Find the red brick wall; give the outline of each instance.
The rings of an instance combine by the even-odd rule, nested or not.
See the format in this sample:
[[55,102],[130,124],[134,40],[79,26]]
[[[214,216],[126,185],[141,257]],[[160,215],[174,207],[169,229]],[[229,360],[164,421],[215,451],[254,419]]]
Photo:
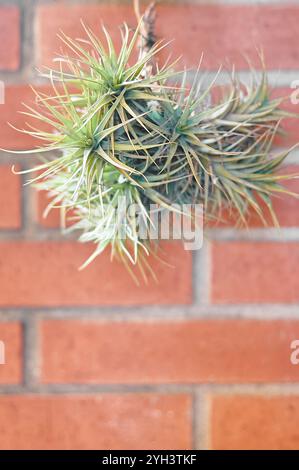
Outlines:
[[[249,230],[237,230],[230,226],[211,228],[201,252],[186,252],[179,243],[164,243],[165,255],[171,266],[155,263],[159,282],[136,286],[123,268],[104,255],[82,273],[77,268],[93,248],[60,237],[57,216],[52,215],[45,222],[41,217],[46,195],[37,196],[31,188],[22,185],[24,178],[10,173],[12,163],[23,169],[31,165],[29,156],[11,157],[1,151],[0,182],[0,339],[5,345],[6,365],[0,365],[0,449],[56,448],[73,449],[145,448],[162,449],[299,448],[298,420],[299,416],[299,367],[290,363],[291,342],[299,337],[299,202],[290,198],[276,199],[275,204],[282,226],[280,233],[272,227],[265,229],[253,216]],[[158,36],[176,40],[170,45],[174,57],[183,53],[183,63],[195,70],[203,50],[203,66],[210,74],[228,59],[248,79],[247,65],[243,54],[249,54],[254,64],[259,66],[255,47],[263,47],[272,83],[280,94],[290,92],[291,81],[299,79],[299,2],[217,1],[179,1],[162,2],[158,7]],[[118,25],[124,21],[135,24],[130,2],[31,1],[19,0],[0,4],[0,79],[5,82],[5,104],[0,105],[0,148],[25,149],[34,145],[30,138],[16,133],[6,122],[22,128],[21,102],[33,100],[28,83],[44,86],[37,76],[34,67],[49,63],[60,47],[55,34],[60,28],[70,36],[81,36],[80,18],[97,30],[103,21],[118,39]],[[299,141],[298,122],[285,124],[290,134],[279,145]],[[288,163],[298,172],[299,160],[296,149]],[[299,192],[299,182],[293,181],[289,188]],[[299,108],[288,103],[290,109],[298,113]]]

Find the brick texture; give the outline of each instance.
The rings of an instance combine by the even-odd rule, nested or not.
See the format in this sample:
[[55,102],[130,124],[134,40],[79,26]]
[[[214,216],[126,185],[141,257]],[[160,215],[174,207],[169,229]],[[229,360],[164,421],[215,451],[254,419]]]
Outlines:
[[[45,126],[40,124],[40,122],[21,113],[24,112],[31,112],[25,108],[24,103],[32,108],[36,107],[34,93],[29,85],[7,85],[5,89],[5,102],[0,108],[0,147],[9,150],[24,150],[34,148],[41,144],[40,140],[36,139],[29,135],[18,131],[15,129],[20,129],[31,130],[25,125],[28,124],[40,128],[45,129]],[[47,87],[34,87],[38,90],[47,93],[51,90]],[[31,155],[27,155],[23,158],[31,159]],[[13,126],[12,128],[9,124]]]
[[[174,56],[183,56],[185,65],[197,67],[202,51],[204,55],[204,61],[203,65],[204,69],[216,70],[227,59],[239,69],[248,68],[248,64],[243,56],[250,55],[255,65],[260,67],[258,56],[254,48],[263,48],[267,61],[268,68],[277,69],[298,68],[299,54],[297,46],[299,7],[295,5],[254,5],[250,6],[242,5],[216,5],[176,4],[178,5],[159,5],[157,28],[159,37],[169,40],[175,40],[164,54],[166,59],[171,49]],[[135,25],[135,19],[130,5],[74,5],[70,5],[41,5],[38,10],[38,34],[39,46],[38,61],[44,64],[53,65],[52,59],[54,54],[59,51],[61,43],[56,36],[59,28],[72,37],[78,37],[78,17],[95,31],[99,31],[99,25],[101,21],[111,29],[113,38],[119,38],[118,25],[126,21],[131,25]]]
[[0,363],[0,384],[19,384],[22,380],[22,329],[20,324],[16,322],[0,322],[0,340],[4,345],[4,355],[5,363]]
[[298,424],[299,414],[299,396],[274,396],[270,397],[254,396],[238,396],[217,396],[212,398],[212,449],[236,450],[240,449],[259,450],[297,450],[299,446]]
[[299,381],[299,369],[290,364],[290,344],[295,337],[299,337],[299,322],[293,321],[220,320],[187,321],[167,322],[102,322],[67,320],[47,320],[41,325],[42,350],[42,381],[53,383],[195,383],[209,382],[213,383],[274,382],[284,382]]
[[187,449],[191,447],[191,423],[190,418],[191,404],[190,397],[183,395],[132,394],[124,395],[109,395],[65,396],[0,396],[0,428],[1,434],[0,449],[61,449],[65,450],[76,449]]
[[[121,44],[119,26],[126,20],[132,31],[137,25],[131,2],[60,1],[3,2],[0,6],[0,80],[5,86],[4,102],[0,107],[0,339],[5,345],[5,364],[0,364],[0,449],[188,449],[192,448],[235,449],[298,449],[299,365],[291,363],[292,347],[299,338],[299,201],[295,197],[283,196],[274,198],[273,204],[282,228],[280,239],[265,208],[265,216],[270,228],[265,229],[259,217],[251,211],[247,230],[236,228],[234,217],[223,213],[223,221],[212,227],[204,241],[204,250],[198,253],[185,251],[180,242],[165,242],[159,255],[163,262],[152,256],[150,262],[159,280],[144,283],[138,270],[134,271],[141,283],[138,287],[120,262],[110,262],[110,253],[105,253],[83,271],[77,270],[96,247],[59,235],[59,210],[52,211],[46,220],[41,217],[48,200],[47,194],[28,187],[25,194],[21,176],[12,175],[11,166],[16,163],[19,168],[29,168],[37,161],[28,154],[13,156],[1,150],[25,150],[36,148],[41,142],[13,128],[40,127],[39,122],[19,112],[26,110],[22,103],[37,107],[30,85],[50,95],[51,87],[36,73],[43,65],[60,68],[52,59],[66,48],[56,35],[61,30],[73,38],[85,38],[80,18],[105,40],[101,25],[105,24],[117,46]],[[203,51],[202,71],[217,71],[221,63],[225,69],[248,70],[247,56],[256,68],[262,69],[257,50],[262,50],[273,81],[272,97],[285,97],[283,108],[299,116],[299,88],[293,80],[299,77],[299,3],[290,1],[207,2],[173,0],[157,5],[157,39],[174,40],[159,56],[160,64],[171,54],[171,61],[183,56],[176,68],[196,70]],[[299,142],[299,119],[289,118],[281,122],[285,133],[275,139],[276,148],[283,150]],[[299,174],[298,148],[282,172]],[[288,190],[299,194],[299,178],[284,183]],[[212,96],[217,98],[220,89],[216,85]]]
[[20,176],[15,176],[12,172],[11,166],[0,166],[0,229],[15,229],[20,228],[21,224],[21,181]]
[[10,5],[0,5],[0,70],[5,70],[14,71],[18,69],[20,62],[20,18],[19,7]]
[[275,242],[214,242],[212,248],[212,254],[211,301],[217,303],[297,303],[299,299],[298,265],[299,261],[299,244],[294,242],[285,243]]
[[[190,254],[186,253],[180,243],[170,243],[164,245],[164,254],[161,250],[161,259],[167,260],[167,264],[156,260],[152,264],[159,281],[149,280],[146,289],[138,287],[122,264],[116,261],[111,263],[109,254],[104,254],[83,271],[77,270],[92,252],[93,246],[81,245],[75,242],[52,242],[6,242],[0,243],[0,284],[2,288],[0,298],[0,306],[28,306],[115,305],[172,304],[185,304],[191,302],[191,259]],[[172,289],[175,284],[177,289]]]

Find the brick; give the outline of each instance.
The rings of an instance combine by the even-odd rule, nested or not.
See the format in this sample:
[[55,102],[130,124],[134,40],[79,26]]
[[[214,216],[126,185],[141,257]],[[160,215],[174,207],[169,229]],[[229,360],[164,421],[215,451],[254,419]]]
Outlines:
[[[132,26],[136,25],[136,21],[133,10],[131,5],[67,5],[59,5],[39,5],[37,11],[37,34],[39,47],[37,60],[42,65],[54,66],[53,59],[59,53],[66,50],[62,42],[57,36],[59,30],[74,38],[78,38],[80,33],[82,37],[85,35],[84,30],[80,23],[80,18],[88,26],[101,35],[101,39],[104,40],[104,36],[101,30],[101,22],[109,26],[109,32],[118,45],[120,44],[120,35],[119,26],[126,21]],[[58,22],[57,15],[61,15]]]
[[103,395],[51,396],[0,396],[0,429],[1,433],[0,448],[10,450],[31,449],[35,450],[72,449],[76,450],[87,449],[189,449],[191,445],[191,401],[189,396],[185,395],[139,394],[112,395],[104,394]]
[[[217,70],[220,64],[228,61],[235,64],[238,69],[248,68],[248,64],[244,57],[249,55],[252,59],[253,64],[261,69],[256,47],[263,48],[268,68],[279,69],[297,69],[299,58],[299,52],[297,47],[299,7],[295,5],[203,5],[185,4],[183,5],[162,5],[158,7],[157,28],[157,33],[160,38],[175,40],[162,55],[166,58],[171,50],[174,56],[183,56],[181,63],[191,67],[197,67],[202,51],[204,55],[203,67],[210,70]],[[52,58],[61,48],[61,43],[56,36],[59,28],[72,38],[82,36],[79,22],[79,18],[98,33],[99,29],[99,18],[111,30],[113,38],[119,38],[118,26],[126,20],[133,27],[136,23],[131,5],[100,5],[40,5],[38,9],[38,41],[39,47],[38,60],[44,64],[53,65]],[[283,25],[280,18],[284,18]]]
[[293,340],[299,337],[299,321],[224,320],[132,322],[103,322],[75,320],[45,320],[41,326],[42,381],[46,383],[123,383],[127,384],[170,383],[213,383],[284,382],[299,381],[299,367],[294,367],[290,361],[291,350],[290,345]]
[[[8,123],[12,124],[17,129],[28,129],[26,123],[45,130],[45,126],[40,124],[40,122],[22,114],[23,111],[27,111],[23,104],[24,103],[32,107],[35,107],[35,96],[29,85],[8,85],[5,90],[5,103],[1,105],[0,122],[0,147],[9,150],[22,150],[34,148],[45,143],[28,135],[18,131],[14,128],[10,127]],[[37,90],[45,92],[50,92],[49,87],[44,86],[42,87],[35,87]],[[27,154],[23,158],[30,158]]]
[[211,425],[211,441],[213,449],[236,450],[297,450],[299,445],[298,423],[299,417],[299,396],[268,396],[270,397],[243,395],[243,396],[234,395],[232,396],[214,396],[211,401],[212,410]]
[[0,166],[0,229],[17,229],[21,227],[21,180],[20,176],[12,174],[11,166]]
[[299,244],[294,242],[247,242],[214,242],[212,246],[212,257],[211,300],[215,303],[285,303],[297,303],[299,299],[299,279],[298,275],[299,257]]
[[4,358],[5,362],[4,364],[0,362],[0,384],[19,384],[22,380],[22,330],[21,325],[17,322],[0,322],[0,341],[4,343]]
[[19,68],[20,60],[20,13],[19,8],[15,6],[1,5],[0,8],[0,69],[5,70],[14,71]]
[[95,246],[81,244],[74,242],[12,242],[0,242],[0,283],[1,287],[0,306],[38,306],[127,305],[160,304],[185,304],[191,302],[191,285],[192,269],[190,252],[185,251],[180,243],[164,243],[160,252],[160,259],[167,260],[167,263],[152,259],[152,265],[159,282],[149,279],[146,287],[141,279],[140,287],[136,284],[124,266],[118,261],[110,262],[110,253],[105,253],[83,271],[77,270],[93,251]]

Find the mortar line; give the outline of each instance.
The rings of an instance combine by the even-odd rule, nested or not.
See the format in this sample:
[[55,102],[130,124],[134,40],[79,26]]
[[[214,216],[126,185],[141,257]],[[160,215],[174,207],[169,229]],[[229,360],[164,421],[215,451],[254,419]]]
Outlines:
[[23,326],[23,360],[24,382],[24,386],[29,389],[34,388],[39,382],[39,361],[41,360],[39,352],[39,340],[40,340],[38,332],[38,320],[33,316],[28,314],[28,311],[24,311]]
[[[69,395],[116,394],[150,394],[154,393],[164,395],[170,394],[175,395],[179,395],[184,394],[188,395],[197,394],[205,399],[219,395],[225,395],[229,396],[240,395],[256,396],[268,398],[277,396],[286,397],[299,395],[299,383],[281,382],[265,383],[228,383],[224,384],[208,383],[199,383],[187,384],[179,383],[169,384],[165,383],[149,384],[142,384],[135,382],[128,384],[121,383],[115,384],[108,383],[104,384],[87,383],[81,384],[68,383],[62,384],[49,384],[44,383],[16,385],[0,385],[0,395],[11,394],[22,395],[26,394],[41,395]],[[197,403],[200,404],[200,399]]]
[[[279,229],[275,228],[250,228],[238,229],[231,227],[226,228],[220,228],[206,229],[205,234],[206,238],[205,242],[207,249],[209,244],[214,240],[227,241],[235,241],[240,242],[244,241],[251,242],[270,242],[279,244],[290,243],[299,243],[299,227],[283,227]],[[26,189],[23,194],[24,198],[24,202],[25,220],[27,216],[27,225],[26,230],[20,229],[4,229],[0,231],[0,242],[10,241],[12,239],[17,241],[48,242],[77,242],[77,238],[75,234],[63,234],[59,228],[46,228],[40,227],[36,221],[35,213],[29,206],[36,203],[34,192]],[[206,254],[204,246],[199,255],[195,253],[194,260],[196,276],[199,274],[195,264],[201,264],[201,259],[198,263],[198,258],[204,259]],[[29,224],[28,219],[31,219]],[[26,239],[23,238],[26,234]]]
[[194,300],[194,305],[204,307],[209,304],[210,288],[210,271],[211,267],[210,258],[210,244],[208,239],[204,235],[203,245],[201,249],[195,253],[194,260],[193,278]]
[[210,432],[209,428],[210,422],[210,400],[206,393],[203,393],[200,386],[194,391],[195,399],[195,405],[193,411],[194,416],[193,417],[195,429],[194,436],[194,450],[208,450],[210,446],[209,445],[209,436]]
[[[279,320],[288,321],[299,320],[299,303],[295,304],[218,304],[204,306],[196,305],[162,305],[118,306],[91,306],[47,307],[43,306],[37,307],[0,307],[0,321],[20,321],[30,315],[41,320],[46,319],[64,319],[69,320],[123,322],[142,322],[163,321],[167,322],[172,321],[192,321],[210,319],[216,320],[218,319],[225,320],[239,319],[268,321]],[[24,314],[24,308],[27,310]]]

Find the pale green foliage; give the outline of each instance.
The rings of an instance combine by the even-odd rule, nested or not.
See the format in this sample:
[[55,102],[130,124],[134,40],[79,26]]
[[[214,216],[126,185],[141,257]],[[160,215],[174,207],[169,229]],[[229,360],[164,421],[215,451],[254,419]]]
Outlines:
[[[237,211],[241,220],[245,222],[247,211],[251,206],[264,221],[260,201],[265,201],[276,223],[276,218],[271,205],[271,194],[284,191],[278,182],[285,177],[275,172],[289,152],[271,157],[270,151],[281,120],[287,114],[280,109],[281,99],[270,100],[265,73],[259,82],[254,80],[251,87],[243,87],[234,76],[222,97],[213,105],[210,98],[213,84],[203,91],[196,76],[193,87],[188,90],[185,73],[178,85],[173,85],[176,75],[168,65],[149,74],[145,72],[163,46],[158,44],[134,62],[131,57],[139,34],[138,28],[132,36],[125,25],[123,33],[121,50],[117,53],[109,35],[105,30],[107,47],[86,27],[87,40],[75,41],[64,35],[60,37],[70,50],[70,55],[60,59],[58,70],[45,73],[52,83],[53,93],[50,97],[36,92],[37,109],[27,107],[26,114],[50,126],[55,132],[47,132],[37,129],[22,130],[46,142],[45,146],[35,152],[49,152],[50,157],[33,171],[38,171],[38,176],[30,180],[40,189],[47,189],[54,198],[49,207],[60,207],[67,213],[71,208],[74,225],[70,228],[81,230],[80,240],[96,242],[96,250],[88,262],[92,260],[108,246],[116,253],[135,264],[150,249],[150,245],[139,239],[136,223],[124,212],[126,223],[126,239],[120,239],[112,214],[119,196],[138,205],[146,228],[150,228],[149,209],[150,203],[156,203],[162,208],[172,211],[171,204],[203,203],[206,216],[217,218],[223,206]],[[50,158],[53,150],[61,152],[58,158]]]

